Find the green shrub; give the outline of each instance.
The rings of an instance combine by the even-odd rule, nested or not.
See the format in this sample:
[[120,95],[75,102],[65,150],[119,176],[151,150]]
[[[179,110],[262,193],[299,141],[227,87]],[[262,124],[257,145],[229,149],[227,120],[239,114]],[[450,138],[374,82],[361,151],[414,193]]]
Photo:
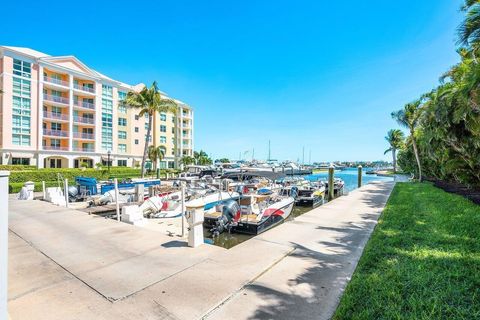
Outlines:
[[109,172],[105,168],[104,170],[88,169],[42,169],[34,170],[12,171],[10,177],[10,183],[22,183],[28,181],[40,182],[43,181],[56,181],[59,173],[63,179],[67,179],[73,182],[76,176],[83,176],[95,178],[98,180],[104,180],[111,176],[112,177],[123,176],[121,177],[130,176],[135,177],[140,175],[140,171],[135,169],[127,168],[120,168],[112,167]]
[[0,170],[14,171],[29,170],[36,170],[37,168],[36,166],[24,165],[0,165]]
[[[26,181],[33,181],[35,184],[35,191],[42,191],[42,181],[45,181],[47,187],[58,186],[57,175],[60,174],[62,179],[68,179],[70,184],[74,183],[76,177],[81,176],[94,178],[98,180],[98,181],[111,179],[115,178],[120,179],[137,178],[141,176],[141,170],[127,167],[111,167],[109,173],[107,168],[100,169],[62,169],[41,169],[17,171],[11,171],[9,181],[9,193],[18,193]],[[181,171],[175,169],[161,169],[160,172],[162,178],[166,177],[166,172],[171,173],[177,173]],[[152,175],[148,175],[145,177],[155,177],[156,173]]]
[[[18,193],[24,185],[24,183],[10,183],[9,186],[9,193]],[[35,187],[34,191],[37,192],[41,192],[42,190],[42,182],[40,181],[41,182],[36,182],[34,183]],[[45,183],[46,187],[57,187],[58,185],[59,184],[55,181],[50,181]]]

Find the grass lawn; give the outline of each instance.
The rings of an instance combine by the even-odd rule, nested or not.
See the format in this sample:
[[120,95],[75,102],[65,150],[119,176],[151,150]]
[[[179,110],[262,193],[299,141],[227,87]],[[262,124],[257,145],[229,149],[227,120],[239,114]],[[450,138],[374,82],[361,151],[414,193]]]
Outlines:
[[474,204],[460,196],[447,193],[427,183],[397,183],[376,228],[369,241],[335,314],[334,319],[480,319],[480,206]]

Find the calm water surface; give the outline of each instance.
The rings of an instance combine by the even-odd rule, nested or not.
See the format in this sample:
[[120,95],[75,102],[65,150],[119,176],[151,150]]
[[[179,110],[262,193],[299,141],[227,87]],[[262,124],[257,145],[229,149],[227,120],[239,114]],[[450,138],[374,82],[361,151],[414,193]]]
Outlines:
[[[217,245],[228,249],[253,237],[249,235],[223,233],[218,237],[212,240],[209,230],[205,229],[205,243]],[[357,168],[349,168],[341,171],[335,171],[335,178],[341,178],[345,183],[345,194],[357,188]],[[365,172],[370,168],[364,168],[362,176],[363,184],[366,184],[373,181],[392,181],[394,178],[386,177],[382,177],[375,175],[366,175]],[[304,176],[303,177],[308,180],[313,181],[321,180],[326,181],[328,178],[328,171],[315,174]],[[299,207],[295,206],[289,219],[293,219],[298,216],[313,209],[310,207]]]

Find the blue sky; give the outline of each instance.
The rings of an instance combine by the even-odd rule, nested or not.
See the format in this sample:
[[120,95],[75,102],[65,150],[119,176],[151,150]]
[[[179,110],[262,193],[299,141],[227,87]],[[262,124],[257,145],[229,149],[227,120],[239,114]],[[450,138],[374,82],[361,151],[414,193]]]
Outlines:
[[305,162],[311,156],[311,161],[391,159],[382,153],[387,147],[384,137],[388,130],[397,126],[390,116],[390,112],[433,88],[438,82],[438,77],[459,60],[455,51],[455,31],[462,18],[461,0],[340,1],[146,1],[76,1],[23,1],[20,10],[13,0],[2,3],[2,11],[7,12],[0,21],[0,44],[29,47],[53,55],[74,55],[91,67],[113,78],[130,84],[158,82],[163,91],[193,106],[195,110],[195,149],[203,149],[214,157],[238,158],[239,153],[250,159],[255,148],[255,158],[266,159],[270,139],[272,158],[302,160],[302,148],[305,147]]

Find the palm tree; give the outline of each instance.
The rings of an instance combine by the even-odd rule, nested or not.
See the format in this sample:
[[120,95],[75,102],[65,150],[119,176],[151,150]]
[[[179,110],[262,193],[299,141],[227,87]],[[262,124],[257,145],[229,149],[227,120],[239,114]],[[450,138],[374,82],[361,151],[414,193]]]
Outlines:
[[141,168],[142,172],[142,179],[145,174],[145,164],[147,156],[149,142],[151,135],[153,116],[158,112],[162,112],[166,113],[170,112],[176,114],[178,107],[175,101],[162,95],[159,90],[156,82],[153,82],[150,88],[145,87],[139,92],[129,92],[123,102],[128,106],[133,108],[140,109],[139,116],[148,115],[148,126],[143,155]]
[[183,156],[180,160],[181,163],[185,166],[190,165],[195,163],[195,159],[193,157],[189,156]]
[[148,148],[147,153],[148,159],[152,162],[153,166],[153,169],[156,170],[157,166],[157,160],[161,161],[164,158],[165,154],[165,148],[162,146],[156,147],[152,145],[151,144]]
[[465,19],[459,27],[458,30],[459,38],[458,43],[465,46],[470,48],[473,50],[477,49],[480,42],[480,0],[466,0],[465,4],[462,8],[466,13]]
[[421,113],[421,100],[416,100],[413,102],[409,103],[404,106],[404,108],[395,112],[392,112],[391,116],[401,125],[409,129],[412,143],[417,164],[418,170],[418,176],[420,183],[422,180],[422,171],[418,149],[415,136],[415,130],[418,125]]
[[402,147],[404,140],[404,135],[402,131],[398,129],[393,129],[389,130],[386,137],[385,138],[387,142],[388,142],[390,146],[384,153],[385,154],[389,153],[387,152],[392,152],[393,162],[393,170],[395,174],[396,172],[397,165],[396,156],[396,151]]
[[197,165],[207,165],[212,163],[212,160],[209,158],[207,153],[202,150],[198,151],[200,152],[194,152],[194,156],[195,162]]

